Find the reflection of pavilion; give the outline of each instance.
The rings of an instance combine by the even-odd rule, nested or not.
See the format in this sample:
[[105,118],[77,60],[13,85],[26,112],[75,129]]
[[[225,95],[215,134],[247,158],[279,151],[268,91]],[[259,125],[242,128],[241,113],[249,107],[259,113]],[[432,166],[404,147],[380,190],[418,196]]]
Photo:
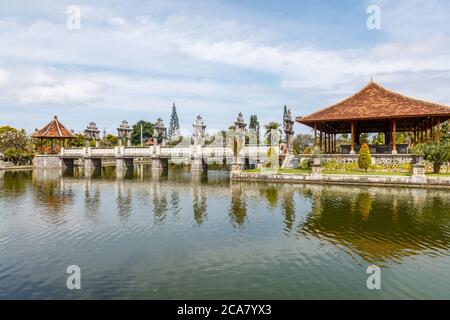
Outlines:
[[450,249],[450,214],[448,198],[432,197],[429,191],[422,189],[422,202],[418,209],[414,205],[417,201],[417,190],[406,189],[400,194],[385,192],[374,192],[373,188],[349,192],[348,188],[324,188],[314,191],[309,195],[312,199],[312,212],[299,227],[299,233],[310,235],[327,240],[337,245],[346,247],[368,261],[382,261],[386,259],[398,259],[407,256]]

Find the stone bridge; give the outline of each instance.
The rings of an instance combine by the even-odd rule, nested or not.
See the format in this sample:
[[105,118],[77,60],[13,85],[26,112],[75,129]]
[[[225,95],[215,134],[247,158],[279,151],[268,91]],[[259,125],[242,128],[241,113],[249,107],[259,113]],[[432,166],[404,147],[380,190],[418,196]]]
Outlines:
[[136,159],[150,160],[153,169],[164,169],[168,167],[169,160],[173,163],[178,163],[191,164],[191,170],[207,170],[208,164],[228,164],[245,168],[255,167],[258,162],[264,162],[270,146],[262,145],[249,145],[242,147],[235,157],[231,147],[209,146],[198,146],[192,145],[177,147],[163,146],[157,145],[146,147],[129,147],[125,146],[111,147],[90,147],[68,148],[61,148],[60,154],[56,155],[42,155],[36,156],[35,163],[35,167],[60,167],[64,168],[73,167],[76,161],[81,162],[85,169],[94,169],[102,166],[102,161],[106,160],[110,162],[114,160],[117,169],[125,169],[132,168]]

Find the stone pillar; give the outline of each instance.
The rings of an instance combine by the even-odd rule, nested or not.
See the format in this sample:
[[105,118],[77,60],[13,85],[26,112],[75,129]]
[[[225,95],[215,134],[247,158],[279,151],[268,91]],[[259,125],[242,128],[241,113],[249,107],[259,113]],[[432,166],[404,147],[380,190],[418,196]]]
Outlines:
[[116,158],[116,170],[125,170],[132,169],[133,167],[133,158]]
[[411,178],[411,182],[416,183],[422,184],[426,184],[427,182],[427,178],[425,174],[425,165],[424,165],[421,163],[417,163],[413,165],[413,172]]
[[235,134],[233,143],[237,143],[238,147],[237,150],[237,154],[233,154],[233,162],[231,166],[231,171],[238,171],[243,170],[244,166],[239,156],[239,153],[241,150],[245,145],[245,139],[246,127],[247,125],[244,120],[242,113],[240,112],[238,115],[237,120],[234,122],[235,126]]
[[154,126],[153,133],[153,138],[156,146],[157,145],[165,145],[166,141],[166,129],[164,125],[163,120],[160,118],[158,118]]
[[168,168],[168,159],[166,158],[152,157],[151,160],[151,166],[152,170],[164,170]]
[[83,161],[83,165],[84,169],[90,169],[101,168],[102,162],[101,163],[101,158],[84,158]]
[[203,172],[207,171],[207,165],[203,159],[202,148],[205,144],[204,138],[206,125],[204,124],[203,120],[199,114],[193,124],[193,141],[194,145],[193,150],[193,160],[191,166],[191,171],[197,171]]
[[312,160],[314,161],[312,165],[311,166],[312,171],[310,177],[314,179],[321,179],[322,177],[322,168],[320,158],[316,157]]
[[289,109],[286,114],[285,118],[284,119],[284,129],[286,141],[287,149],[288,152],[286,158],[284,167],[287,168],[294,168],[294,158],[293,139],[294,133],[293,126],[294,122],[292,119],[292,117],[290,109]]

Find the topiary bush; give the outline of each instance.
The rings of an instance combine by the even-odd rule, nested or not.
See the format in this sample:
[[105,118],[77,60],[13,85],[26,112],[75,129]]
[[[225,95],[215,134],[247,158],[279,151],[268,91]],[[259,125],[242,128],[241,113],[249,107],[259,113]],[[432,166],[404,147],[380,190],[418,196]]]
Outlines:
[[368,146],[366,143],[362,144],[362,145],[358,154],[358,167],[367,171],[370,166],[371,166],[372,162],[370,151]]

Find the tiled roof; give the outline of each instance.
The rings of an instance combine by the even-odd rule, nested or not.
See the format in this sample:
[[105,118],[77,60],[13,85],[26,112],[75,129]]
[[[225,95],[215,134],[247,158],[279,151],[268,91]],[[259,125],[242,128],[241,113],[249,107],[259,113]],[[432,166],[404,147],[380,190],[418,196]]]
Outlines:
[[53,120],[43,128],[40,130],[35,131],[32,135],[32,137],[37,138],[74,138],[74,135],[61,124],[56,116],[55,116]]
[[384,88],[376,83],[371,81],[367,86],[355,94],[338,103],[325,108],[304,117],[297,117],[297,121],[301,123],[308,123],[320,121],[354,120],[365,119],[376,119],[430,116],[441,116],[450,117],[450,107],[407,97]]

